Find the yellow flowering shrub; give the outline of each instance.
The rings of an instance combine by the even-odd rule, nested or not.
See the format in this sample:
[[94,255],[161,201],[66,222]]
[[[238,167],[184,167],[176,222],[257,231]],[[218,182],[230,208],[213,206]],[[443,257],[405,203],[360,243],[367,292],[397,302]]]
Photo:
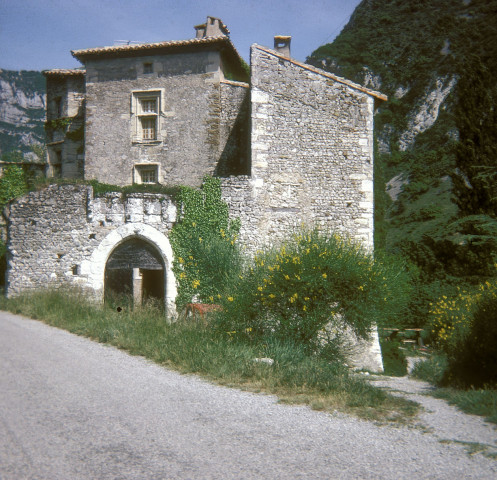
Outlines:
[[435,303],[431,305],[430,312],[430,319],[428,327],[434,346],[447,352],[453,349],[455,344],[468,333],[470,329],[474,313],[480,302],[483,296],[496,299],[497,297],[497,282],[492,283],[488,281],[472,290],[458,288],[458,294],[454,297],[450,298],[444,295]]
[[410,288],[408,275],[402,265],[378,261],[353,242],[335,235],[327,236],[316,231],[300,233],[278,248],[256,252],[252,266],[231,286],[230,295],[235,300],[223,302],[223,311],[219,323],[223,331],[236,331],[240,334],[250,327],[250,336],[274,336],[315,348],[332,324],[341,325],[334,330],[342,332],[344,323],[360,337],[367,338],[374,323],[388,322],[400,316],[407,302]]

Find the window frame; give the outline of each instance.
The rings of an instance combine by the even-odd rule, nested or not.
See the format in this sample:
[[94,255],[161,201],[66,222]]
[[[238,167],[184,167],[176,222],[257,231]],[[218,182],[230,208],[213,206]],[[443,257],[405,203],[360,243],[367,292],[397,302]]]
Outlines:
[[[161,118],[163,114],[163,89],[152,89],[148,90],[133,91],[131,98],[131,114],[132,136],[132,143],[147,144],[157,144],[163,141],[161,133]],[[152,132],[150,135],[143,134],[147,131]],[[150,121],[154,121],[154,125],[150,125]],[[143,125],[149,123],[147,127]],[[152,104],[156,106],[152,108]]]
[[[134,165],[133,170],[133,184],[147,184],[149,185],[160,184],[159,180],[160,176],[160,163],[140,163]],[[155,181],[144,181],[144,172],[147,176],[149,171],[153,171],[153,176],[154,174]]]
[[155,73],[154,72],[154,67],[153,62],[144,62],[143,65],[143,74],[147,75]]

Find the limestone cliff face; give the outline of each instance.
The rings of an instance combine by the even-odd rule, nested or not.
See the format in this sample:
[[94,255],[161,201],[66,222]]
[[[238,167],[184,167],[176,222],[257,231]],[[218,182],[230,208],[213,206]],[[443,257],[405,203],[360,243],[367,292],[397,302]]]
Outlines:
[[31,71],[18,71],[0,70],[0,155],[15,150],[28,151],[30,145],[44,143],[44,133],[43,126],[45,119],[46,98],[44,80],[41,72]]

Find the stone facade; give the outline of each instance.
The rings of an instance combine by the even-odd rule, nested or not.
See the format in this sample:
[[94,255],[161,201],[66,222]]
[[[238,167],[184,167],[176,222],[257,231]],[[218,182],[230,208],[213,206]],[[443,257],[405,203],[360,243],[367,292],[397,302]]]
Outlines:
[[233,215],[241,218],[242,228],[240,239],[251,250],[281,241],[303,225],[309,228],[316,226],[325,231],[340,233],[354,239],[369,250],[373,249],[373,113],[375,98],[369,90],[286,57],[275,51],[256,45],[251,48],[251,167],[249,176],[225,179],[223,183],[223,198],[230,204]]
[[176,219],[176,207],[168,196],[152,194],[130,194],[110,193],[94,199],[92,187],[77,185],[52,185],[38,192],[31,192],[7,208],[7,216],[9,227],[9,259],[7,275],[9,297],[26,291],[67,286],[78,286],[90,292],[98,300],[103,300],[105,267],[111,252],[127,239],[136,238],[142,239],[155,247],[164,264],[164,297],[170,316],[175,314],[176,285],[172,269],[172,252],[167,236]]
[[[196,186],[200,185],[205,174],[214,174],[228,137],[226,131],[230,126],[230,118],[222,118],[221,112],[226,112],[222,105],[228,103],[232,110],[239,111],[240,95],[231,90],[242,90],[242,96],[248,85],[236,88],[230,85],[221,84],[221,58],[219,52],[199,52],[195,53],[180,53],[168,56],[153,56],[145,58],[155,73],[143,73],[144,57],[90,60],[86,61],[86,98],[87,106],[85,152],[85,179],[97,179],[104,183],[123,185],[138,183],[136,167],[154,165],[158,170],[158,182],[164,184],[186,184]],[[139,103],[141,96],[147,99],[149,95],[157,95],[157,113],[152,120],[156,122],[157,134],[155,139],[143,139],[140,135],[140,120]],[[230,97],[231,102],[226,101],[224,97]]]
[[[239,56],[227,36],[229,32],[219,19],[208,18],[206,24],[196,26],[197,37],[191,40],[142,45],[127,45],[75,51],[73,55],[84,63],[85,70],[48,71],[48,120],[67,119],[69,126],[49,139],[51,173],[118,185],[141,183],[200,186],[205,174],[222,177],[222,196],[229,206],[231,217],[241,219],[240,241],[248,253],[268,245],[277,244],[302,225],[345,234],[372,251],[373,245],[373,113],[375,101],[387,98],[378,93],[290,58],[290,37],[276,37],[274,50],[256,45],[252,46],[250,80]],[[80,285],[102,301],[107,286],[127,277],[132,284],[134,298],[142,298],[135,290],[159,281],[169,314],[174,316],[175,283],[168,235],[177,215],[172,199],[162,195],[113,193],[95,199],[90,186],[54,186],[27,195],[9,206],[7,295],[53,286]],[[382,368],[376,349],[361,365],[373,369]],[[133,275],[118,273],[124,264]],[[82,139],[75,133],[85,127]]]
[[84,172],[84,142],[85,104],[85,70],[52,70],[45,73],[47,84],[47,117],[46,130],[47,138],[48,170],[47,175],[52,177],[83,178]]

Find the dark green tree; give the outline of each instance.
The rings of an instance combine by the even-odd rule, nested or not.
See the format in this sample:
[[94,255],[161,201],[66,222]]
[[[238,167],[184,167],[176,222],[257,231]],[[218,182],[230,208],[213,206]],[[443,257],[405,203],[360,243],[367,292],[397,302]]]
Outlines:
[[495,80],[496,69],[487,61],[478,56],[474,56],[468,61],[464,63],[464,73],[459,80],[457,91],[458,99],[456,119],[460,137],[456,158],[457,169],[453,177],[457,202],[462,215],[478,215],[485,214],[497,218],[497,86]]

